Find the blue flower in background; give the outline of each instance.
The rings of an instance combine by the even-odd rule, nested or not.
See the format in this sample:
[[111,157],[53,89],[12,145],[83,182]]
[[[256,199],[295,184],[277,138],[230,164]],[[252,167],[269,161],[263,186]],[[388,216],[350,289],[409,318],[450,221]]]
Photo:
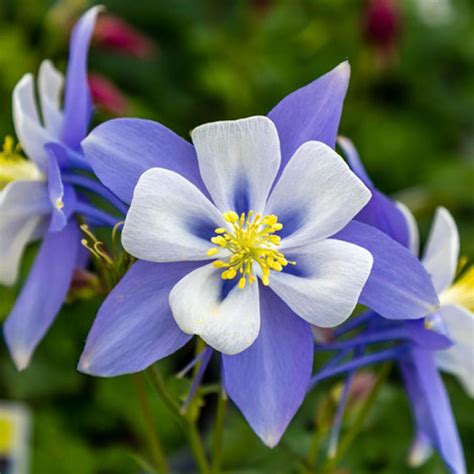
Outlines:
[[[312,385],[329,376],[349,372],[348,379],[357,368],[384,360],[397,360],[411,404],[416,427],[416,435],[409,460],[412,465],[419,465],[429,457],[434,447],[439,452],[452,473],[461,474],[466,472],[462,448],[447,394],[436,366],[444,368],[458,375],[470,393],[472,389],[472,338],[473,323],[472,304],[472,270],[451,287],[456,268],[459,249],[459,239],[454,221],[446,209],[438,209],[422,262],[430,274],[435,291],[439,294],[440,306],[421,319],[413,321],[391,321],[374,312],[369,312],[350,321],[336,330],[336,339],[330,343],[317,345],[317,350],[333,350],[339,353],[313,378]],[[404,206],[395,203],[376,190],[368,177],[355,149],[348,139],[342,137],[339,141],[353,170],[372,191],[372,200],[356,218],[367,225],[374,226],[417,253],[418,235],[414,218]],[[376,353],[364,354],[370,344],[388,342],[392,346]],[[395,310],[400,312],[400,318],[407,317],[404,307],[395,306]],[[343,337],[352,331],[361,329],[357,334],[347,339]],[[336,439],[340,426],[340,417],[334,429]],[[346,356],[352,357],[351,361],[340,363]],[[339,410],[343,410],[343,399]]]
[[17,368],[21,370],[27,366],[34,350],[48,329],[65,300],[75,268],[80,258],[80,233],[76,220],[69,218],[75,213],[82,213],[91,224],[113,225],[116,221],[90,205],[77,189],[76,185],[96,192],[114,202],[118,201],[98,183],[73,171],[78,169],[88,171],[90,167],[80,151],[80,141],[86,134],[92,111],[92,107],[87,80],[87,56],[90,39],[100,7],[94,7],[83,15],[73,30],[70,46],[70,55],[65,83],[64,108],[60,108],[64,78],[48,60],[40,65],[38,80],[39,110],[36,101],[34,76],[27,74],[18,82],[13,93],[13,113],[15,129],[21,146],[29,160],[23,159],[7,140],[0,166],[1,175],[10,172],[0,193],[0,284],[11,285],[16,282],[22,254],[26,245],[35,240],[42,239],[42,243],[27,280],[4,326],[5,339]]
[[[349,66],[345,62],[316,81],[284,98],[268,115],[231,122],[220,122],[199,127],[192,132],[194,146],[158,123],[135,119],[117,119],[98,126],[81,144],[98,178],[124,201],[131,204],[123,236],[124,247],[140,258],[103,303],[90,333],[78,369],[94,375],[111,376],[140,371],[183,346],[193,334],[198,334],[222,353],[225,389],[258,434],[268,446],[275,446],[303,400],[312,374],[313,347],[310,322],[330,326],[347,319],[361,292],[361,300],[388,318],[401,318],[393,306],[404,307],[409,318],[421,318],[439,305],[427,272],[407,249],[373,227],[350,221],[368,199],[365,188],[345,168],[341,159],[333,152],[343,102],[349,79]],[[373,255],[374,267],[363,289],[371,261],[360,247],[366,247]],[[358,272],[346,258],[352,251]],[[393,267],[404,268],[403,278]],[[206,364],[213,350],[206,350]]]
[[[447,334],[454,344],[449,350],[444,350],[437,353],[435,359],[438,367],[457,376],[468,395],[474,398],[474,266],[466,269],[456,278],[459,256],[459,235],[455,221],[447,209],[440,207],[436,211],[432,226],[421,260],[431,277],[440,301],[440,309],[433,315],[429,315],[426,322],[427,326]],[[413,249],[416,254],[419,240],[416,222],[408,209],[403,208],[407,222]]]

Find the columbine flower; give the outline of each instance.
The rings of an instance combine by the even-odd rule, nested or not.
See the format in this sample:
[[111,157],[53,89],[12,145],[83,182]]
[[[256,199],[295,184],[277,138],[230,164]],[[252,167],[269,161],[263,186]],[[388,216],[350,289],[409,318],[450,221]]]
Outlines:
[[[285,168],[278,183],[274,183],[280,164],[280,149],[277,129],[267,117],[252,117],[244,120],[203,125],[191,132],[204,187],[198,180],[189,181],[179,174],[162,168],[154,168],[145,172],[138,182],[125,223],[122,240],[126,251],[143,261],[155,262],[156,266],[145,264],[145,271],[161,281],[162,300],[146,311],[156,313],[169,298],[169,308],[161,315],[163,330],[172,323],[165,318],[172,315],[178,326],[174,329],[177,349],[191,334],[198,334],[213,348],[225,354],[238,354],[252,345],[261,331],[263,341],[275,335],[278,342],[282,329],[291,344],[305,346],[311,327],[298,321],[296,315],[313,324],[333,327],[349,316],[356,305],[360,292],[370,272],[372,258],[368,252],[355,245],[329,238],[344,226],[368,200],[370,195],[365,187],[350,171],[334,151],[320,142],[308,142],[300,147]],[[229,357],[224,360],[227,385],[236,383],[233,367],[237,360]],[[90,348],[86,348],[81,368],[88,371]],[[141,296],[130,293],[125,296],[134,305],[140,304]],[[267,437],[266,441],[272,445],[278,438]],[[134,284],[143,284],[136,275]],[[307,362],[302,360],[299,366],[304,367]]]
[[[458,266],[459,252],[459,236],[455,221],[446,208],[438,208],[434,220],[421,262],[429,273],[441,304],[438,310],[426,316],[428,325],[436,329],[440,321],[454,344],[449,350],[443,350],[436,355],[438,366],[442,369],[457,375],[469,396],[474,397],[474,361],[472,357],[474,349],[474,266],[468,269],[455,281],[456,270]],[[372,191],[372,199],[356,218],[381,230],[411,250],[417,257],[419,252],[419,237],[416,221],[407,207],[400,203],[395,204],[376,189],[367,174],[352,143],[346,137],[339,137],[339,143],[343,149],[353,170]]]
[[[89,180],[84,177],[73,178],[73,168],[89,169],[79,150],[80,140],[85,136],[91,113],[91,103],[87,84],[86,67],[88,45],[100,7],[95,7],[86,12],[76,26],[72,34],[68,71],[66,79],[64,109],[61,109],[62,76],[49,61],[44,61],[40,67],[38,81],[39,111],[36,103],[34,77],[30,74],[25,75],[16,86],[13,93],[13,113],[15,127],[21,146],[29,160],[22,156],[19,149],[13,147],[10,138],[6,141],[0,159],[0,182],[4,187],[0,195],[0,283],[10,285],[16,281],[22,253],[27,243],[42,237],[43,242],[23,289],[4,326],[5,339],[18,369],[26,368],[33,351],[49,327],[65,299],[78,257],[80,242],[79,231],[74,219],[69,219],[74,212],[80,211],[97,222],[105,223],[105,217],[90,207],[83,201],[73,185],[87,187]],[[96,189],[101,186],[95,182]]]
[[[452,216],[447,209],[440,207],[436,211],[431,230],[421,261],[431,276],[441,304],[439,310],[434,314],[427,317],[426,324],[436,330],[442,324],[441,330],[445,331],[454,344],[451,348],[436,353],[436,362],[438,367],[457,376],[466,391],[470,396],[474,398],[474,265],[467,269],[455,280],[459,254],[459,236],[456,224]],[[412,216],[406,214],[409,224],[411,241],[415,242],[419,241],[416,222]]]
[[[466,339],[466,333],[472,332],[472,316],[465,308],[472,309],[472,270],[468,272],[458,282],[451,286],[455,273],[459,248],[459,239],[454,221],[446,209],[439,209],[437,214],[422,262],[430,274],[434,288],[439,294],[440,306],[429,313],[425,320],[390,322],[370,313],[359,320],[361,324],[367,323],[367,329],[353,341],[342,344],[346,350],[354,344],[364,344],[399,339],[405,343],[388,356],[398,361],[411,404],[416,426],[416,434],[409,459],[410,465],[417,466],[427,460],[435,447],[452,473],[461,474],[466,472],[462,448],[447,394],[437,368],[436,364],[456,373],[470,391],[472,382],[472,340]],[[372,200],[356,218],[379,229],[412,250],[414,254],[418,253],[418,234],[415,220],[407,208],[399,203],[395,203],[377,190],[368,176],[354,146],[348,139],[340,137],[339,143],[343,149],[352,169],[372,191]],[[448,337],[431,329],[439,327],[440,318],[447,328],[453,328]],[[471,381],[464,378],[471,370]],[[346,329],[342,328],[340,334],[346,333]],[[405,315],[405,307],[400,312]],[[358,325],[357,320],[351,327]],[[463,364],[458,363],[463,358]]]
[[280,150],[277,129],[267,117],[253,117],[233,122],[221,122],[199,126],[192,134],[202,178],[212,201],[193,184],[174,172],[158,168],[147,171],[138,182],[125,223],[122,240],[125,250],[139,259],[158,263],[215,260],[189,273],[174,286],[169,297],[171,311],[178,325],[186,334],[198,334],[212,347],[226,354],[236,354],[248,348],[257,337],[260,327],[258,277],[264,287],[269,287],[298,315],[310,323],[320,326],[335,326],[347,318],[354,308],[361,290],[370,272],[372,258],[368,252],[345,242],[328,239],[349,222],[371,196],[364,185],[352,175],[341,159],[326,145],[316,142],[307,142],[298,149],[285,168],[278,183],[273,183],[280,166]]
[[[239,354],[222,356],[225,388],[253,428],[268,445],[275,445],[304,398],[311,371],[313,347],[310,325],[301,318],[324,325],[336,324],[349,315],[368,271],[371,258],[357,247],[348,247],[362,263],[360,270],[352,272],[353,264],[344,258],[345,250],[336,255],[328,248],[353,239],[369,243],[376,256],[372,272],[362,294],[364,301],[390,317],[399,317],[394,308],[400,303],[415,317],[426,315],[437,302],[426,273],[413,255],[388,237],[363,224],[351,223],[333,239],[333,233],[342,228],[367,199],[367,190],[349,174],[336,154],[317,140],[333,148],[349,76],[349,66],[345,62],[321,78],[284,98],[268,115],[234,122],[223,122],[199,127],[192,133],[196,148],[163,126],[146,120],[116,119],[96,128],[82,144],[97,176],[125,202],[133,202],[123,239],[125,247],[140,258],[163,263],[137,262],[105,301],[90,333],[78,368],[94,375],[110,376],[139,371],[183,346],[195,332],[224,352]],[[334,196],[331,187],[337,188],[343,179],[348,187]],[[403,278],[392,266],[395,261],[404,270]],[[342,202],[349,203],[343,213],[336,212]],[[333,258],[331,265],[321,264]],[[327,245],[327,252],[318,252]]]

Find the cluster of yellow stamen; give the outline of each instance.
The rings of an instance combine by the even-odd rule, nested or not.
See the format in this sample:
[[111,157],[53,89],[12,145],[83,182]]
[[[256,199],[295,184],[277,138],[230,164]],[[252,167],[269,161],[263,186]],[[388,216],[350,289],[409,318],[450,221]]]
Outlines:
[[275,234],[283,228],[283,224],[279,223],[276,215],[262,215],[249,211],[247,215],[243,212],[240,216],[235,212],[231,211],[223,214],[224,219],[229,223],[232,229],[220,228],[215,229],[216,236],[212,237],[211,242],[217,246],[212,248],[206,253],[210,256],[217,255],[219,251],[226,249],[231,254],[227,260],[217,260],[213,262],[214,267],[224,269],[220,277],[225,280],[231,280],[240,275],[238,285],[242,290],[248,282],[252,285],[256,278],[253,272],[253,266],[254,262],[260,266],[262,283],[267,286],[269,282],[270,270],[279,272],[289,264],[297,264],[287,260],[283,254],[276,249],[280,244],[280,237]]
[[19,144],[15,145],[13,138],[10,136],[6,136],[0,154],[0,189],[2,189],[10,182],[18,180],[36,180],[42,178],[42,174],[33,162],[27,160],[21,153],[21,148]]
[[460,264],[462,273],[461,274],[451,287],[444,291],[440,296],[441,301],[447,303],[452,303],[460,305],[469,311],[474,313],[474,265],[471,266],[462,272],[462,270],[465,265],[465,261]]

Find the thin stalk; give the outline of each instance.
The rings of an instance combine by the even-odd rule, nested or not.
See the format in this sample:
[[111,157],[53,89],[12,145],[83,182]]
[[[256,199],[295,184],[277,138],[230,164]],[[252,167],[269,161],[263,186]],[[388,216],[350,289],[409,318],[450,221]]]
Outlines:
[[331,458],[335,456],[337,452],[338,446],[338,442],[343,419],[345,410],[349,396],[350,387],[352,382],[355,371],[351,371],[347,374],[343,389],[337,409],[334,421],[332,426],[330,435],[329,439],[328,454]]
[[184,414],[186,414],[190,406],[199,387],[205,372],[208,366],[213,353],[213,349],[209,347],[206,347],[202,358],[195,367],[193,381],[190,390],[186,399],[180,411]]
[[160,440],[153,424],[153,416],[150,404],[145,390],[145,386],[143,382],[143,374],[134,374],[133,379],[137,394],[138,399],[147,433],[147,437],[150,451],[152,455],[155,467],[157,472],[162,474],[166,474],[170,473],[166,460],[165,454],[161,444]]
[[213,435],[213,453],[212,466],[211,470],[212,474],[219,474],[221,467],[222,459],[223,437],[224,428],[225,416],[227,401],[227,396],[223,388],[218,395],[216,415],[215,427]]
[[[331,430],[329,439],[328,456],[330,458],[335,456],[338,448],[339,439],[345,410],[348,402],[350,389],[356,370],[353,370],[348,372],[341,397],[338,405],[335,418]],[[354,354],[355,357],[362,356],[366,346],[360,346],[355,349]]]
[[195,422],[188,421],[188,429],[187,433],[190,446],[201,474],[210,474],[211,472],[209,465],[198,429]]
[[203,348],[194,358],[194,359],[189,362],[182,370],[177,373],[176,377],[179,378],[183,378],[197,363],[201,361],[206,352],[206,348]]
[[327,433],[327,430],[320,427],[315,420],[315,428],[310,441],[310,445],[306,456],[304,466],[311,470],[316,463],[320,449],[322,441]]
[[338,450],[334,457],[326,460],[321,471],[323,473],[329,473],[333,471],[347,451],[356,437],[362,429],[366,421],[379,392],[391,369],[392,365],[391,363],[385,363],[381,369],[378,375],[375,383],[370,394],[360,410],[354,423],[340,442]]
[[156,366],[151,366],[146,372],[157,394],[170,411],[175,417],[180,427],[186,436],[187,436],[190,447],[201,474],[210,474],[210,468],[206,456],[204,447],[198,430],[195,422],[182,414],[180,405],[176,402],[168,391],[160,372]]
[[185,420],[182,416],[180,410],[180,406],[173,398],[169,393],[166,388],[165,383],[159,371],[156,366],[152,366],[145,370],[151,383],[156,392],[159,397],[170,411],[174,414],[177,420],[182,427],[186,425]]

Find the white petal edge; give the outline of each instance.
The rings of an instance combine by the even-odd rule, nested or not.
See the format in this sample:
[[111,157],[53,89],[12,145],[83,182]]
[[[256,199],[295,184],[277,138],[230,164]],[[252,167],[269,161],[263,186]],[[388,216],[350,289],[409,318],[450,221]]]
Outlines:
[[296,219],[296,230],[289,235],[284,240],[286,248],[293,248],[319,241],[331,236],[343,228],[370,200],[371,194],[369,190],[336,152],[322,142],[310,141],[302,145],[295,153],[284,170],[281,177],[271,194],[265,210],[265,214],[276,214],[283,225]]
[[[272,272],[270,276],[270,286],[295,313],[311,324],[321,327],[333,327],[339,325],[349,317],[356,306],[361,292],[370,274],[373,263],[373,257],[367,250],[353,244],[333,239],[329,239],[308,245],[289,253],[285,252],[285,258],[296,261],[295,272],[290,273],[286,272]],[[301,276],[296,273],[302,271]]]
[[424,252],[422,260],[423,265],[430,275],[437,293],[439,294],[450,286],[454,279],[456,272],[459,254],[459,236],[456,224],[452,216],[446,208],[442,207],[438,207],[436,212]]
[[[272,121],[266,117],[259,116],[232,121],[224,121],[205,124],[198,127],[192,131],[191,135],[197,154],[201,176],[216,206],[223,212],[230,211],[247,212],[251,209],[256,212],[262,212],[270,190],[280,165],[280,144],[277,130]],[[236,196],[240,196],[244,190],[248,198],[245,208],[239,208],[241,203],[236,202]]]
[[16,181],[8,184],[0,194],[0,284],[8,286],[14,285],[18,277],[22,254],[27,244],[37,239],[45,229],[50,206],[45,184],[41,182],[21,181]]
[[44,146],[47,142],[54,141],[55,138],[43,127],[39,116],[35,97],[34,86],[34,77],[30,74],[25,74],[15,87],[13,93],[13,117],[16,134],[23,149],[28,157],[35,162],[42,172],[47,172],[47,162],[48,158]]
[[[221,214],[209,200],[203,195],[199,189],[180,175],[172,171],[160,168],[152,168],[141,176],[135,189],[130,208],[126,218],[122,235],[122,243],[127,252],[140,259],[153,262],[177,262],[191,260],[205,260],[213,258],[208,256],[207,252],[213,245],[210,240],[216,227],[225,227],[226,223]],[[209,228],[209,235],[199,235],[199,228],[204,225]]]
[[409,246],[410,251],[417,257],[419,256],[419,246],[420,248],[419,239],[419,232],[417,223],[415,218],[413,214],[409,208],[402,202],[396,201],[396,205],[401,212],[404,218],[408,228]]
[[442,305],[438,311],[448,331],[449,336],[454,343],[452,347],[442,351],[437,351],[435,356],[436,362],[439,368],[456,376],[469,396],[474,399],[474,314],[463,308],[457,305]]
[[222,270],[214,268],[212,264],[208,264],[190,273],[177,283],[170,293],[169,302],[175,321],[184,333],[198,335],[213,348],[225,354],[236,354],[248,348],[257,338],[260,328],[260,316],[258,284],[248,285],[242,290],[236,284],[226,296],[222,298],[222,286],[224,282],[221,277]]
[[52,135],[59,138],[61,133],[63,118],[61,107],[61,100],[64,81],[63,75],[56,69],[51,61],[45,59],[40,66],[38,80],[38,84],[39,96],[44,124],[47,131]]

